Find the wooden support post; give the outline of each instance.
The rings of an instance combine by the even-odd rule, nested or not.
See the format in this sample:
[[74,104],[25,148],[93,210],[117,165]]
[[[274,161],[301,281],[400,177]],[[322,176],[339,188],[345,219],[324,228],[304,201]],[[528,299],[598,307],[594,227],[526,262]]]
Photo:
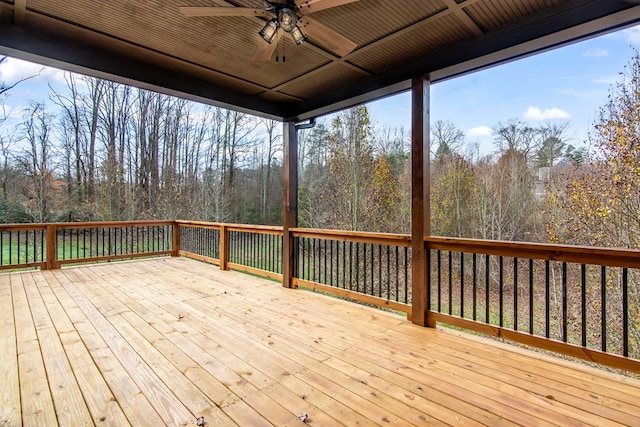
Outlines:
[[412,322],[422,326],[435,327],[435,323],[429,319],[429,274],[424,237],[430,235],[430,177],[429,172],[430,156],[429,131],[430,81],[425,77],[413,79],[412,84],[412,146],[411,150],[412,178],[411,234],[412,260]]
[[228,263],[230,258],[229,255],[229,231],[226,225],[221,225],[219,230],[220,236],[219,259],[220,263],[219,264],[220,271],[224,271],[228,270]]
[[45,269],[49,270],[52,269],[60,269],[60,264],[57,259],[57,226],[54,224],[47,224],[46,233],[46,264]]
[[180,256],[179,251],[180,253],[180,245],[181,239],[180,228],[180,224],[176,222],[173,222],[172,227],[172,251],[171,255],[172,257],[176,257]]
[[292,278],[293,280],[295,262],[294,239],[290,232],[290,228],[296,227],[298,217],[297,198],[298,186],[297,131],[294,122],[285,122],[283,125],[283,133],[284,137],[283,146],[283,172],[284,176],[283,201],[283,239],[282,254],[283,264],[282,268],[283,276],[283,286],[289,288],[293,287]]

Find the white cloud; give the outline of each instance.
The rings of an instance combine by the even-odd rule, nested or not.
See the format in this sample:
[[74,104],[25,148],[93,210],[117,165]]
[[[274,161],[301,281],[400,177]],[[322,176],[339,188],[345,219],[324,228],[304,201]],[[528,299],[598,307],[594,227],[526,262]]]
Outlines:
[[526,120],[544,120],[563,119],[567,119],[572,118],[570,114],[562,110],[555,107],[548,109],[542,110],[538,107],[530,106],[524,114],[523,117]]
[[480,126],[469,129],[466,133],[466,135],[470,137],[487,137],[492,135],[493,134],[493,130],[489,127],[485,126]]
[[64,81],[64,72],[55,68],[43,66],[41,65],[13,58],[8,58],[0,64],[0,80],[9,83],[15,82],[19,80],[33,76],[40,78],[48,78],[57,81]]
[[597,58],[603,58],[609,56],[609,51],[605,49],[597,48],[591,48],[586,51],[583,55],[584,57]]
[[611,76],[606,76],[598,78],[593,81],[594,83],[599,84],[613,85],[617,83],[620,79],[620,75],[609,75]]
[[640,26],[636,26],[622,31],[622,32],[630,43],[636,44],[640,43]]

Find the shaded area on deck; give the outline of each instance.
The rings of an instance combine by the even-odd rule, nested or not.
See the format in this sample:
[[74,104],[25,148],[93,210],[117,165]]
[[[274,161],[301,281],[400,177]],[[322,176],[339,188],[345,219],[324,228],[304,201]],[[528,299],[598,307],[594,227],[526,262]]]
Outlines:
[[0,424],[15,425],[97,424],[114,425],[189,425],[202,415],[208,425],[305,425],[297,417],[306,413],[308,425],[514,425],[570,425],[637,425],[640,420],[640,382],[461,333],[418,327],[397,315],[310,292],[286,289],[276,283],[235,272],[219,271],[216,267],[184,258],[155,259],[0,275],[0,367]]

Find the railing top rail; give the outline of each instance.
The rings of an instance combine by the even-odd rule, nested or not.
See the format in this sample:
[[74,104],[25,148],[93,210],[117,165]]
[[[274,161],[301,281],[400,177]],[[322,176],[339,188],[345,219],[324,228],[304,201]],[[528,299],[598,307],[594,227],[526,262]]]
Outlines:
[[107,221],[85,222],[65,222],[41,224],[44,226],[52,225],[58,228],[69,228],[73,229],[78,228],[106,228],[115,227],[138,226],[154,226],[171,225],[176,222],[172,220],[148,220],[144,221]]
[[356,231],[334,230],[315,229],[295,228],[290,229],[293,236],[297,237],[316,238],[332,240],[342,240],[355,242],[359,242],[407,247],[410,246],[411,239],[410,235],[385,233],[361,232]]
[[0,224],[0,231],[19,231],[46,230],[47,226],[46,224],[40,224],[27,223],[23,224]]
[[222,225],[221,223],[197,221],[176,220],[175,223],[182,226],[193,227],[207,228],[220,229]]
[[224,226],[227,230],[234,231],[239,231],[252,232],[250,231],[262,232],[281,233],[284,227],[280,226],[258,225],[248,224],[238,224],[222,223],[212,222],[194,221],[176,220],[175,222],[180,225],[197,227],[220,228]]
[[424,237],[429,249],[450,250],[464,252],[503,256],[546,260],[619,267],[640,268],[640,250],[613,248],[590,247],[550,244],[487,240],[466,239],[442,237]]

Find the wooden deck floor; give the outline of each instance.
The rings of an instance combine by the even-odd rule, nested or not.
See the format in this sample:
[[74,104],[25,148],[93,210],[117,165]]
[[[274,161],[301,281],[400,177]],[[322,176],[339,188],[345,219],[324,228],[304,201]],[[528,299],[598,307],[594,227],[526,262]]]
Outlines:
[[[182,258],[159,259],[0,275],[0,425],[16,426],[91,425],[136,426],[195,425],[197,417],[204,417],[205,426],[315,425],[320,426],[353,425],[640,425],[640,382],[455,332],[419,328],[398,316],[305,291],[285,290],[278,284]],[[307,413],[304,423],[297,418]]]

